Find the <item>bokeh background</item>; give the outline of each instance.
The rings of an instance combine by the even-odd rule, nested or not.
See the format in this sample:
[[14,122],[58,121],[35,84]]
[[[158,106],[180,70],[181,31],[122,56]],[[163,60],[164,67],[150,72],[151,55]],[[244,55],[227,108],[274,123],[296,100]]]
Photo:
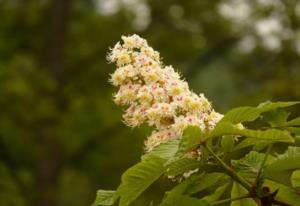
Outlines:
[[[149,128],[144,127],[133,129],[124,126],[121,120],[122,110],[112,102],[112,94],[115,90],[108,82],[109,74],[114,71],[114,65],[107,65],[106,56],[109,47],[119,41],[121,36],[136,33],[147,39],[150,45],[159,50],[166,64],[172,64],[189,82],[192,89],[197,93],[204,92],[218,112],[224,112],[234,106],[247,105],[254,105],[267,100],[300,100],[300,1],[294,0],[285,1],[275,0],[188,0],[184,1],[176,0],[0,0],[0,206],[86,206],[92,203],[97,189],[115,189],[120,182],[120,176],[129,167],[139,161],[140,156],[143,152],[143,141],[149,132]],[[160,191],[167,188],[171,183],[164,178],[136,201],[135,205],[146,206],[150,199],[159,200],[162,196]]]

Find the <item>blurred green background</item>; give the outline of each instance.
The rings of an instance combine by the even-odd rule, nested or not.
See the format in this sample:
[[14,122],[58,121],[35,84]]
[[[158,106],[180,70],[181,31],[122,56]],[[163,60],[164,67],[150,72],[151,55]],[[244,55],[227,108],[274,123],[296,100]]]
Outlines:
[[[165,64],[172,64],[189,82],[192,89],[198,93],[203,92],[212,102],[217,111],[224,112],[234,106],[243,105],[254,105],[267,100],[300,100],[300,2],[296,0],[283,1],[277,0],[218,0],[214,1],[202,0],[8,0],[0,0],[0,206],[60,206],[64,205],[81,206],[91,205],[97,189],[115,189],[119,184],[121,174],[129,167],[139,161],[140,156],[143,152],[143,142],[150,130],[145,127],[134,129],[123,126],[121,118],[122,110],[112,102],[112,93],[116,90],[108,82],[109,74],[114,71],[114,65],[107,65],[106,58],[107,49],[121,39],[121,35],[138,34],[147,39],[150,45],[161,52]],[[152,198],[156,200],[162,197],[161,190],[168,188],[170,182],[165,179],[154,185],[143,197],[136,201],[135,205],[145,205]]]

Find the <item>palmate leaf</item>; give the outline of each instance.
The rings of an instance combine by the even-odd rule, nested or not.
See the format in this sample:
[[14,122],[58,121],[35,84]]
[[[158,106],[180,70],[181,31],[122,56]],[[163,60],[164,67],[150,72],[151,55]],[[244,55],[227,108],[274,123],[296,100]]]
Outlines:
[[228,183],[219,187],[211,194],[207,196],[206,196],[200,200],[208,201],[206,202],[212,203],[217,201],[220,200],[220,199],[224,194],[228,188],[230,184],[231,183]]
[[145,158],[147,158],[147,156],[152,155],[162,158],[166,160],[168,160],[174,157],[178,150],[179,146],[179,140],[172,140],[163,143],[157,146],[149,153],[143,156],[142,159]]
[[[199,174],[193,175],[176,186],[171,190],[163,201],[159,206],[195,206],[209,206],[209,203],[206,201],[190,197],[190,196],[207,189],[210,189],[216,185],[228,184],[229,177],[224,174],[220,173],[210,173],[206,174]],[[225,188],[221,186],[220,188],[216,190],[217,194],[207,197],[207,200],[214,200],[220,197],[225,190]]]
[[254,138],[246,138],[244,139],[239,143],[238,144],[236,147],[234,147],[232,151],[235,151],[246,147],[253,146],[253,150],[258,151],[260,151],[267,147],[270,143],[269,141],[263,140],[258,140]]
[[256,151],[260,151],[266,148],[269,144],[269,142],[267,141],[259,141],[254,145],[253,150]]
[[[265,156],[265,154],[263,153],[259,153],[255,151],[252,151],[249,153],[243,158],[239,160],[231,160],[232,164],[237,171],[240,172],[244,172],[257,173],[259,170]],[[266,165],[270,164],[270,162],[274,161],[274,159],[273,157],[269,155],[267,161],[266,160]]]
[[183,132],[182,138],[179,140],[177,139],[165,142],[157,146],[148,154],[144,155],[144,157],[143,158],[148,156],[149,155],[154,155],[167,160],[172,160],[176,158],[180,158],[180,156],[194,149],[198,146],[200,142],[203,138],[203,134],[200,128],[196,126],[188,126]]
[[266,167],[266,172],[267,172],[271,173],[275,171],[276,172],[284,170],[299,169],[300,169],[300,147],[296,147],[290,146],[284,154],[278,155],[277,159],[272,163]]
[[252,138],[246,138],[244,139],[235,146],[233,150],[234,151],[248,147],[252,146],[261,141],[256,140],[258,139]]
[[118,198],[116,191],[108,190],[98,190],[97,193],[96,198],[92,206],[109,206],[114,204]]
[[180,155],[192,150],[195,149],[204,138],[204,135],[199,127],[195,126],[188,126],[183,132],[182,138],[179,144],[178,153],[178,155]]
[[278,101],[280,102],[274,102],[266,101],[268,102],[264,102],[258,105],[257,108],[258,108],[263,112],[270,111],[275,109],[289,107],[300,103],[299,101],[291,101],[287,102],[289,101],[284,102]]
[[[239,184],[235,182],[234,181],[231,193],[231,198],[235,198],[243,196],[247,194],[249,192],[245,189]],[[247,198],[243,199],[234,201],[231,202],[231,206],[257,206],[257,205],[253,199],[249,198]]]
[[279,108],[282,108],[291,106],[300,103],[298,102],[273,102],[275,103],[270,102],[266,102],[262,104],[261,104],[257,107],[247,107],[249,106],[235,108],[226,113],[224,117],[222,118],[221,122],[230,122],[234,124],[247,121],[253,121],[257,119],[262,113]]
[[291,183],[293,187],[300,188],[300,170],[297,170],[293,172],[291,176]]
[[298,135],[299,137],[300,135],[300,127],[285,127],[284,129],[295,135],[296,135],[296,139]]
[[147,188],[163,174],[164,170],[164,166],[165,160],[159,157],[152,155],[150,155],[145,158],[141,162],[130,168],[125,172],[122,176],[121,184],[118,189],[117,192],[120,197],[120,206],[126,206],[130,204],[134,200]]
[[229,181],[230,178],[226,175],[223,173],[211,172],[213,173],[209,173],[205,174],[200,178],[195,181],[186,189],[185,194],[193,195],[206,189],[208,189],[216,185],[221,185]]
[[202,180],[204,174],[195,174],[186,179],[177,185],[169,192],[167,193],[172,194],[182,195],[187,193],[189,189],[190,188],[198,184],[196,183]]
[[226,175],[222,173],[212,172],[213,173],[201,174],[196,174],[191,176],[173,188],[169,193],[169,194],[186,195],[193,195],[199,192],[201,192],[205,190],[215,186],[216,185],[220,185],[224,184],[228,182],[230,178]]
[[289,143],[293,143],[294,141],[293,137],[290,136],[289,132],[275,129],[271,129],[263,131],[259,130],[255,130],[245,129],[244,130],[240,130],[242,131],[238,134],[245,136],[255,138],[259,140],[265,140],[271,142],[280,142]]
[[300,191],[290,187],[284,185],[274,181],[269,180],[265,180],[265,182],[264,186],[266,186],[270,188],[270,191],[274,191],[278,189],[278,194],[276,195],[276,199],[292,205],[299,206],[300,200]]
[[253,121],[259,117],[261,113],[261,112],[258,108],[254,107],[244,106],[246,107],[241,107],[235,108],[231,110],[225,114],[221,121],[223,122],[226,121],[236,124],[242,122],[249,121]]
[[169,194],[163,201],[159,206],[207,206],[211,205],[207,202],[203,200],[198,199],[191,197],[183,195],[171,194]]
[[145,158],[150,155],[154,155],[161,158],[168,160],[172,160],[171,161],[175,159],[180,158],[180,156],[196,148],[199,144],[204,138],[204,135],[199,127],[195,126],[188,126],[183,132],[182,138],[180,140],[178,139],[167,141],[155,147],[154,148],[151,152],[143,156],[142,158]]
[[270,143],[275,142],[279,142],[292,143],[295,141],[294,140],[287,131],[283,131],[275,129],[263,130],[265,131],[259,130],[243,129],[239,129],[234,125],[228,122],[220,122],[215,128],[208,136],[208,138],[211,138],[219,136],[228,135],[240,135],[257,139],[258,140],[268,140]]
[[224,152],[231,152],[233,150],[235,142],[234,137],[233,135],[227,135],[223,137],[221,141],[221,147]]
[[290,113],[282,109],[275,109],[277,110],[272,110],[267,112],[263,114],[263,120],[270,124],[273,127],[285,125],[287,121],[288,117]]
[[199,168],[201,164],[202,163],[194,159],[188,158],[182,158],[170,163],[170,164],[167,165],[167,175],[172,176],[176,176],[184,173],[185,172]]
[[299,117],[297,118],[296,118],[287,122],[285,125],[286,126],[300,126],[300,117]]

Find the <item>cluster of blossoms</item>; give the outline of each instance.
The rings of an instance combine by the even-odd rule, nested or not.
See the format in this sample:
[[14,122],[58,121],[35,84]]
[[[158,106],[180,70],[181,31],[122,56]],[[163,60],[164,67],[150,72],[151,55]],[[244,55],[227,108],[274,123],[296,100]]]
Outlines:
[[145,150],[148,152],[158,145],[169,140],[181,138],[183,130],[189,126],[198,126],[204,131],[210,131],[223,116],[213,110],[209,101],[205,98],[203,94],[198,95],[191,91],[188,85],[172,67],[163,65],[159,53],[149,46],[146,40],[137,35],[127,36],[122,37],[123,43],[118,42],[112,49],[108,57],[108,61],[116,63],[117,69],[111,76],[110,80],[113,85],[119,87],[119,91],[114,96],[114,100],[118,105],[127,106],[126,112],[123,116],[125,123],[131,127],[135,127],[145,123],[155,128],[152,133],[145,142]]

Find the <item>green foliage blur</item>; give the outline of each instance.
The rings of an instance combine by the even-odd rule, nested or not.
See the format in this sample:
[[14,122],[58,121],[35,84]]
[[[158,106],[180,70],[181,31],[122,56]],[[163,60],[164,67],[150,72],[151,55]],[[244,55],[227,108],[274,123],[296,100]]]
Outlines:
[[[94,199],[96,189],[114,189],[119,185],[121,174],[130,166],[139,161],[140,156],[143,152],[143,140],[150,132],[149,128],[142,127],[134,130],[123,125],[121,116],[123,110],[112,102],[112,94],[115,90],[108,82],[109,74],[114,71],[113,65],[107,65],[106,56],[109,48],[119,41],[121,36],[136,33],[147,39],[150,45],[160,52],[165,64],[171,64],[183,74],[194,91],[204,93],[212,102],[217,111],[223,112],[234,106],[243,105],[255,105],[266,100],[277,101],[300,100],[300,4],[293,0],[284,2],[279,0],[282,10],[271,4],[266,6],[252,5],[252,21],[244,28],[236,21],[226,18],[220,11],[226,11],[226,1],[189,0],[185,1],[171,0],[27,0],[0,0],[0,206],[30,206],[34,205],[53,206],[71,205],[76,206],[90,205]],[[261,28],[255,22],[264,17],[278,18],[281,23],[280,29],[289,32],[287,36],[276,41],[272,28],[270,38],[264,39],[261,32],[268,33],[268,23]],[[135,205],[143,205],[150,199],[158,199],[162,197],[162,191],[172,183],[167,180],[153,186]],[[274,38],[271,42],[266,50],[264,42]],[[300,111],[293,111],[299,117]],[[252,2],[271,2],[259,0]],[[236,18],[245,21],[241,16]],[[246,41],[249,35],[251,41]]]

